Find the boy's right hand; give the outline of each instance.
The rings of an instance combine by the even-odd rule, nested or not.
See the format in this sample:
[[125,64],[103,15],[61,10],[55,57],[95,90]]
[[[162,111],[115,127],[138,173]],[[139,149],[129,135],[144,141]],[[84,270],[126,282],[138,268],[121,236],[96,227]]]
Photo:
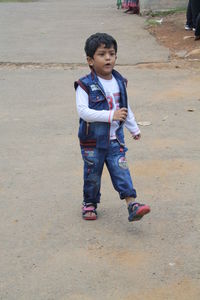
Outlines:
[[127,108],[122,108],[120,109],[115,111],[113,117],[113,121],[125,121],[128,114],[128,112]]

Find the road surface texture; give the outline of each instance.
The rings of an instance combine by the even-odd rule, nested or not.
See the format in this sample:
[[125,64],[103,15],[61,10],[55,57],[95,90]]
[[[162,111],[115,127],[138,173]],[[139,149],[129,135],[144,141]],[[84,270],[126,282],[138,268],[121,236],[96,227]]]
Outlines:
[[[0,246],[0,300],[181,300],[200,300],[200,257],[199,252],[200,214],[200,189],[199,185],[200,171],[199,133],[200,117],[200,74],[198,68],[171,61],[169,50],[158,44],[145,28],[145,19],[134,15],[127,15],[116,9],[115,2],[110,0],[38,1],[30,3],[0,3],[0,10],[0,179],[0,227],[1,231]],[[97,221],[87,222],[81,219],[82,185],[82,163],[77,136],[78,124],[73,86],[74,80],[89,72],[83,50],[85,38],[98,31],[111,33],[118,40],[119,48],[117,69],[128,78],[129,101],[142,130],[142,141],[133,141],[127,131],[128,162],[138,194],[138,200],[151,206],[152,212],[139,222],[129,223],[126,206],[112,187],[108,172],[104,170],[102,182],[102,200]]]

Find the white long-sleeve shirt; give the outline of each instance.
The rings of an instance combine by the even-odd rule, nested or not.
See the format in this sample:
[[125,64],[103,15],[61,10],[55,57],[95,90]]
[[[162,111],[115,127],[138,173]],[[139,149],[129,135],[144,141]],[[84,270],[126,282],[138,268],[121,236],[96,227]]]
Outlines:
[[[112,80],[106,80],[99,77],[98,78],[102,85],[106,94],[107,102],[108,100],[109,110],[103,110],[99,111],[89,108],[89,102],[88,95],[79,85],[76,91],[76,100],[77,110],[80,118],[87,122],[107,122],[111,124],[110,129],[110,139],[115,139],[116,137],[115,133],[119,125],[119,121],[113,121],[114,111],[119,109],[120,92],[118,84],[116,80],[113,75]],[[130,131],[133,137],[141,132],[140,131],[137,124],[133,112],[128,104],[128,114],[124,124],[126,128]]]

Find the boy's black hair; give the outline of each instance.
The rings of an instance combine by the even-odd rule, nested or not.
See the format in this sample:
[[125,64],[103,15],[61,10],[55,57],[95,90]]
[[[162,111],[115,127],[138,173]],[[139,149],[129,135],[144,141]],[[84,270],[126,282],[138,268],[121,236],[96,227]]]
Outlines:
[[94,55],[98,47],[99,47],[103,44],[104,44],[106,48],[110,48],[114,45],[115,53],[117,53],[117,43],[115,39],[111,36],[105,33],[97,33],[92,35],[86,40],[84,51],[85,50],[86,55],[92,58],[93,58]]

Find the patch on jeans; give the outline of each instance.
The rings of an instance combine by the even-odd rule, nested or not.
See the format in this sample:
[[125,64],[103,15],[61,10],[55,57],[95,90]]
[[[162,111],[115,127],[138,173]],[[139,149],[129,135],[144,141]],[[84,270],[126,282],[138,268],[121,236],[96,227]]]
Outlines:
[[120,157],[118,161],[119,167],[123,169],[128,169],[128,165],[127,161],[125,157]]
[[84,156],[89,158],[94,157],[94,150],[89,149],[85,149],[84,152]]

